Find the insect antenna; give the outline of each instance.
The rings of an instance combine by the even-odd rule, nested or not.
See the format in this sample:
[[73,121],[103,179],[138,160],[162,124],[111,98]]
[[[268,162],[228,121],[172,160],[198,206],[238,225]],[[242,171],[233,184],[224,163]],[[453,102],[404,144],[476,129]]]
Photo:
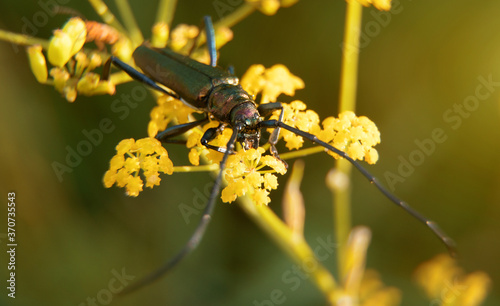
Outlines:
[[300,130],[284,123],[278,120],[268,120],[260,122],[260,126],[264,128],[276,128],[280,127],[305,138],[314,143],[316,143],[329,150],[339,155],[347,160],[381,192],[391,201],[402,208],[412,216],[427,226],[442,242],[447,247],[448,251],[452,257],[456,257],[456,249],[455,242],[433,221],[427,218],[400,199],[388,190],[385,186],[381,184],[379,180],[353,159],[344,152],[320,140],[314,135]]
[[182,260],[187,255],[196,248],[203,237],[209,224],[222,183],[223,173],[229,154],[234,151],[234,147],[236,139],[240,126],[234,126],[232,135],[226,145],[227,149],[220,164],[220,169],[218,175],[212,188],[210,196],[200,221],[192,235],[188,241],[180,251],[160,268],[141,280],[119,292],[119,295],[125,295],[137,290],[155,281],[168,272]]

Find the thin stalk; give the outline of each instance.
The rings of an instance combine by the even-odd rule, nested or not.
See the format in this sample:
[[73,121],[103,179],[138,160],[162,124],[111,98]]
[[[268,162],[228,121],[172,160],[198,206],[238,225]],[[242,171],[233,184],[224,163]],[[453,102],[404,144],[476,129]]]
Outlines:
[[216,171],[220,168],[219,167],[217,164],[205,164],[207,165],[191,166],[174,166],[173,169],[174,172],[199,172]]
[[121,24],[111,12],[105,3],[101,0],[88,0],[89,2],[96,12],[106,24],[110,25],[116,29],[120,32],[125,33],[127,33],[125,29]]
[[297,263],[302,267],[316,267],[310,274],[314,283],[324,294],[332,304],[336,300],[335,291],[337,286],[334,278],[330,273],[316,258],[312,250],[303,237],[298,239],[291,229],[277,217],[275,213],[266,205],[257,205],[247,197],[238,197],[239,203],[242,208],[253,221],[272,239]]
[[314,146],[316,147],[312,147],[304,149],[279,154],[280,158],[284,160],[298,158],[303,157],[321,152],[325,151],[325,148],[321,146]]
[[114,73],[111,74],[109,79],[111,83],[117,85],[129,82],[133,80],[128,74],[123,71],[118,72]]
[[1,30],[0,28],[0,40],[3,40],[11,43],[17,45],[25,45],[29,46],[34,45],[41,45],[43,49],[47,50],[49,45],[49,40],[37,38],[22,34],[15,33],[7,31]]
[[138,26],[135,18],[131,8],[127,0],[115,0],[117,7],[126,27],[128,31],[129,36],[134,46],[138,46],[145,40]]
[[171,28],[172,21],[174,16],[177,0],[161,0],[159,4],[155,23],[162,23],[166,24]]
[[[359,51],[359,41],[362,16],[362,5],[357,1],[347,1],[347,7],[344,37],[341,79],[340,87],[339,112],[343,112],[349,110],[354,112],[356,101],[357,80]],[[333,207],[335,232],[339,246],[339,249],[337,261],[339,276],[342,280],[346,275],[345,265],[346,247],[348,238],[351,228],[351,189],[350,184],[344,188],[340,189],[335,192]],[[341,159],[336,162],[336,168],[350,180],[352,167],[348,161]]]
[[228,15],[222,18],[214,24],[214,28],[223,27],[228,27],[230,28],[246,18],[256,10],[256,7],[245,2],[245,3],[239,6],[238,8]]

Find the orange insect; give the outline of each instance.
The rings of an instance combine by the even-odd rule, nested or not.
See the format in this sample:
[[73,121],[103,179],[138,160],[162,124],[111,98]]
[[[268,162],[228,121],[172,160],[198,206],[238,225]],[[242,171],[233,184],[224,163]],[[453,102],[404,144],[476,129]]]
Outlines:
[[80,12],[71,8],[60,6],[55,6],[53,10],[55,14],[65,14],[80,17],[85,21],[86,25],[86,29],[87,33],[86,42],[94,42],[99,49],[99,50],[103,50],[106,44],[111,45],[115,43],[120,39],[122,34],[117,30],[113,27],[106,24],[95,21],[90,21],[85,18]]
[[115,43],[120,39],[121,35],[119,31],[112,27],[106,24],[101,23],[94,21],[86,21],[87,37],[85,42],[94,42],[101,51],[105,48],[105,44],[111,45]]

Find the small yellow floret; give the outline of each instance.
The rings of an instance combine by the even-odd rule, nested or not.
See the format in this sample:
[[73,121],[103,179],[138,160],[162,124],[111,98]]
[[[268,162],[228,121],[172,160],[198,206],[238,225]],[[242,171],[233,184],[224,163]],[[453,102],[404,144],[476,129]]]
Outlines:
[[164,48],[166,47],[169,36],[169,28],[168,24],[164,23],[157,23],[153,25],[152,32],[152,36],[151,43],[153,47],[160,48]]

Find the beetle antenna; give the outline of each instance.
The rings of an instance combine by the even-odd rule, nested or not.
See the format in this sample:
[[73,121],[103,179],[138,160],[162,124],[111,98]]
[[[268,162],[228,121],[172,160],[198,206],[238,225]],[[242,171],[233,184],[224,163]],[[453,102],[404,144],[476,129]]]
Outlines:
[[329,150],[339,155],[347,160],[380,191],[384,194],[384,196],[394,203],[399,206],[412,216],[427,226],[444,244],[452,257],[456,257],[456,249],[455,242],[433,221],[427,218],[414,209],[407,203],[400,199],[388,190],[385,186],[380,183],[380,181],[357,162],[350,157],[344,152],[320,140],[314,135],[300,130],[277,120],[268,120],[261,122],[260,126],[266,128],[276,128],[280,127],[305,138],[314,143],[316,143]]
[[241,127],[237,126],[233,128],[233,132],[227,144],[227,149],[220,164],[220,169],[211,192],[210,196],[200,221],[198,225],[189,240],[180,251],[160,268],[141,280],[119,292],[119,295],[125,295],[137,290],[157,280],[162,276],[167,273],[192,251],[198,246],[206,231],[208,225],[212,217],[213,210],[222,184],[223,172],[230,152],[234,152],[234,147],[238,132]]

